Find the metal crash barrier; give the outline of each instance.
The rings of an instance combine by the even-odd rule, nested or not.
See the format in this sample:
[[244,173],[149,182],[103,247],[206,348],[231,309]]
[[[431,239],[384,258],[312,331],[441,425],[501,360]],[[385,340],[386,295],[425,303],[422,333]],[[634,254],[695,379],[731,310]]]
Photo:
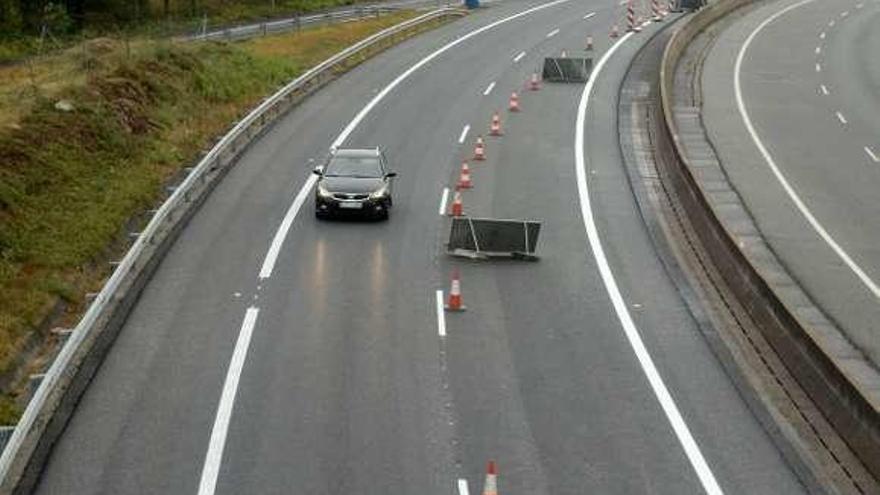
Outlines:
[[576,83],[582,83],[587,81],[592,70],[593,62],[591,58],[564,58],[548,57],[544,59],[542,75],[543,80],[549,82]]
[[452,255],[480,259],[487,259],[495,257],[501,257],[534,261],[538,259],[535,253],[542,223],[535,221],[511,220],[503,220],[482,218],[456,217],[452,219],[447,252]]

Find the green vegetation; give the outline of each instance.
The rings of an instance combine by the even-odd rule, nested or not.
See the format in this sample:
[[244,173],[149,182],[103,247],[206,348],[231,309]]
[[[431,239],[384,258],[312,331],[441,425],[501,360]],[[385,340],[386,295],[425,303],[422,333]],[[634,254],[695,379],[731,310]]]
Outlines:
[[[84,306],[84,294],[99,289],[109,271],[106,261],[125,250],[125,223],[156,203],[165,182],[184,165],[191,163],[206,144],[271,91],[349,44],[413,15],[406,12],[369,20],[304,30],[296,33],[233,44],[219,43],[183,44],[140,41],[130,44],[114,39],[102,39],[100,48],[84,56],[78,48],[45,60],[35,67],[0,67],[0,94],[31,96],[0,99],[0,157],[0,373],[10,373],[15,358],[35,331],[45,328],[44,320],[59,300],[67,303],[64,317],[52,325],[73,326]],[[0,420],[15,410],[0,400]]]
[[84,31],[94,34],[105,34],[121,27],[138,29],[159,23],[180,27],[181,22],[201,20],[205,17],[213,24],[226,23],[313,12],[355,3],[360,0],[0,0],[0,38],[13,38],[17,36],[39,36],[45,27],[56,37]]

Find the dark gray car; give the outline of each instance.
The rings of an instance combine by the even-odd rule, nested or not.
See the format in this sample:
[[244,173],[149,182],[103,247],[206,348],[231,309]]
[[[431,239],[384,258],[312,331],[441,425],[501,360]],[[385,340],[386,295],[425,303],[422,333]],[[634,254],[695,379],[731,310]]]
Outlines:
[[384,155],[379,149],[339,149],[333,150],[326,164],[313,170],[319,177],[316,187],[316,217],[323,218],[333,215],[347,214],[352,215],[362,215],[387,219],[393,202],[392,198],[393,182],[396,173],[390,171]]

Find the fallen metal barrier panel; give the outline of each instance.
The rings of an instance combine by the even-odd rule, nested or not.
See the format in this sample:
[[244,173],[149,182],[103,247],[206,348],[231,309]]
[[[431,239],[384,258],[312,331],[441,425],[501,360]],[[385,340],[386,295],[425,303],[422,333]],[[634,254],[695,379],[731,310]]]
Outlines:
[[576,83],[582,83],[587,81],[592,70],[593,63],[592,59],[586,58],[548,57],[544,59],[542,75],[543,80],[549,82]]
[[541,222],[532,221],[461,217],[454,217],[451,224],[447,252],[452,255],[478,259],[501,258],[509,258],[535,261],[539,258],[535,254],[541,227]]
[[761,254],[747,243],[739,244],[735,233],[722,221],[701,181],[695,176],[694,167],[685,150],[674,119],[673,91],[676,66],[690,41],[716,20],[756,0],[718,0],[705,7],[682,25],[666,45],[660,72],[660,92],[665,124],[659,126],[658,152],[674,154],[673,166],[669,170],[670,185],[675,191],[706,250],[730,287],[800,385],[874,477],[880,479],[880,372],[815,306],[803,304],[810,299],[794,284],[784,287],[778,284],[769,262],[774,257],[768,248]]
[[62,432],[78,401],[110,347],[144,286],[182,228],[241,153],[257,137],[277,119],[308,95],[334,78],[345,69],[407,37],[428,23],[448,17],[466,15],[466,11],[456,8],[442,8],[405,21],[373,35],[349,47],[314,67],[265,100],[231,129],[199,162],[156,212],[144,230],[138,236],[68,338],[46,374],[15,428],[0,457],[0,495],[30,493],[55,442]]

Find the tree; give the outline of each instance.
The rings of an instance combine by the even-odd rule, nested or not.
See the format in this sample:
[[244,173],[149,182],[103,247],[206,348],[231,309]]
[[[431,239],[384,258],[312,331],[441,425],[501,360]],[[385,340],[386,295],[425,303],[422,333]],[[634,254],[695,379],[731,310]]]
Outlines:
[[19,34],[22,27],[22,19],[17,0],[0,0],[0,38],[9,37]]

